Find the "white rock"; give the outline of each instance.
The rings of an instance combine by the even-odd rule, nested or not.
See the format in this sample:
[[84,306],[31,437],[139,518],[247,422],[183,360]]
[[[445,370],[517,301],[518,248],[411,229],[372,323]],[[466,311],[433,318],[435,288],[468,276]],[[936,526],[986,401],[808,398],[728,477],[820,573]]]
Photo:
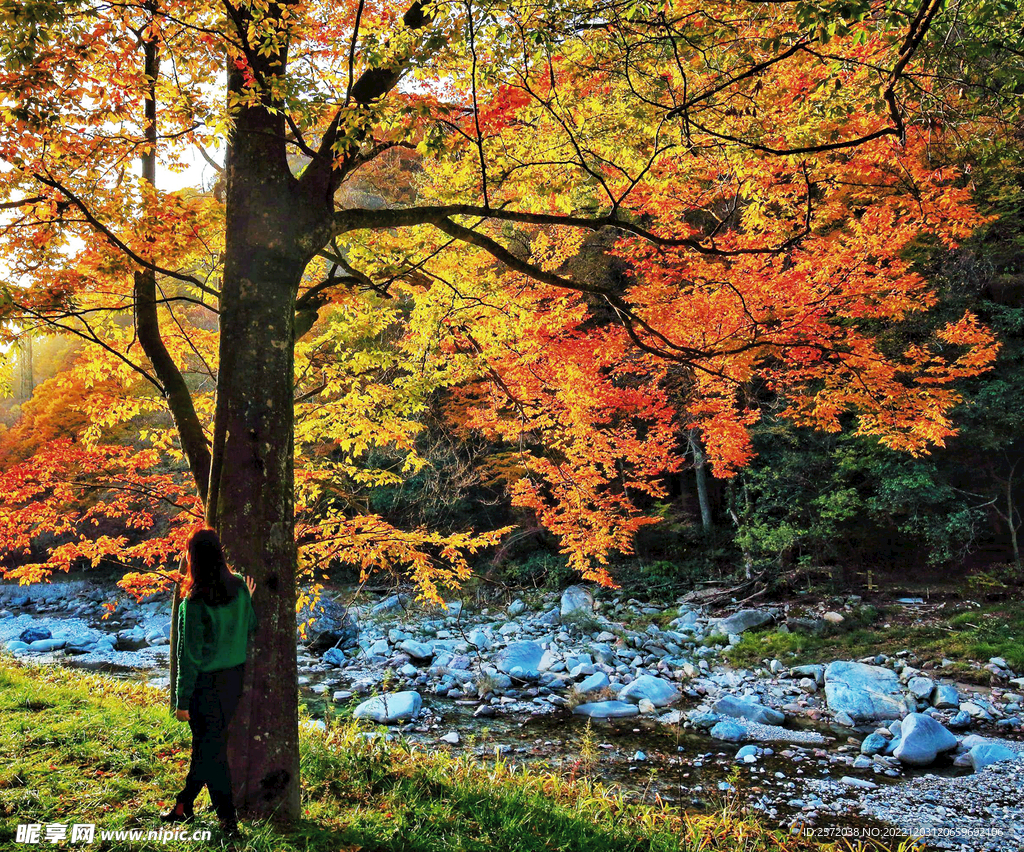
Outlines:
[[618,696],[618,701],[629,701],[637,703],[643,699],[648,699],[657,707],[667,706],[679,698],[680,694],[672,683],[661,678],[649,675],[642,675],[621,690]]
[[592,593],[584,587],[578,586],[570,586],[562,593],[560,604],[560,616],[563,618],[577,614],[591,614],[594,610],[594,599]]
[[387,724],[412,718],[421,710],[422,700],[418,692],[410,690],[386,694],[369,699],[360,704],[353,713],[354,717],[360,719],[367,719],[381,723]]
[[572,710],[573,714],[585,716],[592,718],[619,718],[637,716],[639,711],[635,704],[618,701],[606,701],[578,705]]

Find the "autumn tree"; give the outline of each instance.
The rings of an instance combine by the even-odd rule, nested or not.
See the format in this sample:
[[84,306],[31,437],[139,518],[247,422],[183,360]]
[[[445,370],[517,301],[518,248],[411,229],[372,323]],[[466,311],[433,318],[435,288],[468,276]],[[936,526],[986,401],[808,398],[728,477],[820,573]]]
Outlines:
[[[955,378],[982,370],[994,355],[994,342],[970,315],[898,354],[876,347],[872,328],[928,306],[929,291],[903,254],[917,237],[956,242],[981,221],[971,208],[969,179],[945,153],[952,136],[932,115],[962,96],[929,76],[922,48],[942,10],[938,0],[912,5],[712,2],[411,2],[149,0],[111,3],[5,0],[0,6],[0,97],[4,256],[12,275],[3,301],[9,334],[44,326],[88,340],[113,364],[153,389],[135,405],[165,404],[173,418],[191,495],[173,493],[182,509],[193,499],[220,533],[234,566],[256,577],[260,627],[232,753],[242,810],[294,817],[299,806],[294,618],[296,603],[296,498],[315,504],[329,470],[295,481],[296,348],[331,339],[330,310],[351,293],[419,293],[412,332],[431,368],[457,358],[487,380],[488,395],[474,410],[476,427],[531,443],[517,500],[536,511],[585,575],[608,582],[605,560],[646,523],[632,495],[656,492],[682,436],[699,433],[711,465],[726,475],[751,457],[745,429],[758,415],[741,393],[759,374],[799,421],[835,430],[842,412],[856,413],[861,431],[917,453],[950,434]],[[190,150],[209,156],[224,143],[223,177],[213,193],[161,191],[158,164],[179,169]],[[350,557],[378,534],[370,521],[358,532],[328,516],[312,537],[347,542]],[[383,204],[360,203],[359,181],[383,181],[409,161],[400,192]],[[442,542],[456,569],[409,556],[420,584],[458,578],[465,567]],[[575,262],[594,241],[602,242],[600,269]],[[124,482],[140,481],[147,469],[124,458]],[[199,319],[184,328],[183,311],[217,316],[217,330]],[[200,388],[203,373],[216,381],[215,400]],[[97,471],[95,458],[56,459]]]

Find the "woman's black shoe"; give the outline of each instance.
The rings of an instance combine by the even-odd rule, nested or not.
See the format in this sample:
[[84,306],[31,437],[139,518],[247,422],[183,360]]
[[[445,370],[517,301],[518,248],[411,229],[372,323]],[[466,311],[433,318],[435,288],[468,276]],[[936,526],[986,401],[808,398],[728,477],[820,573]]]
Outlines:
[[167,813],[160,816],[161,821],[165,823],[183,823],[192,821],[194,814],[192,807],[187,807],[179,802]]

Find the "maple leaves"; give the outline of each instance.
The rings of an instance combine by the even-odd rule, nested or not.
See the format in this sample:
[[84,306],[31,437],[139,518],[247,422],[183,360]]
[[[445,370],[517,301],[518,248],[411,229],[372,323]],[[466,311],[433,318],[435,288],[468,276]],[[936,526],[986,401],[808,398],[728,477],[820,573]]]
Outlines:
[[[949,414],[960,398],[949,386],[956,379],[988,369],[999,346],[969,315],[933,340],[896,353],[880,342],[884,328],[934,304],[934,297],[908,257],[910,248],[932,238],[951,247],[981,224],[964,171],[950,164],[942,135],[934,126],[894,124],[888,110],[852,110],[835,92],[871,92],[894,38],[862,27],[830,42],[831,64],[803,41],[776,63],[767,34],[776,23],[740,14],[725,32],[696,14],[705,43],[750,36],[754,49],[724,81],[698,51],[684,64],[662,64],[670,37],[630,54],[626,79],[615,62],[619,45],[580,38],[538,64],[533,78],[525,64],[500,82],[496,109],[485,108],[463,123],[466,157],[429,164],[425,187],[440,204],[478,188],[478,171],[472,149],[501,150],[512,165],[489,180],[490,203],[540,211],[630,207],[619,220],[644,226],[619,238],[611,254],[627,265],[618,277],[572,266],[581,246],[579,231],[560,228],[489,224],[487,209],[455,228],[437,224],[448,237],[472,228],[479,252],[439,242],[444,259],[422,267],[441,281],[488,280],[486,287],[461,285],[452,300],[461,321],[447,324],[458,351],[475,353],[491,392],[470,423],[517,446],[527,475],[512,486],[515,502],[533,510],[559,538],[572,564],[587,576],[608,583],[603,565],[608,552],[629,552],[634,534],[646,522],[642,498],[659,495],[663,477],[683,463],[680,436],[696,426],[717,475],[729,476],[752,459],[749,432],[766,392],[798,423],[834,432],[851,416],[858,434],[874,436],[892,448],[920,454],[956,432]],[[509,246],[521,265],[506,273],[493,266],[493,241]],[[636,104],[637,85],[645,86],[646,107]]]
[[[161,470],[159,454],[121,445],[86,446],[63,438],[36,452],[26,461],[7,467],[0,475],[3,496],[0,505],[0,548],[9,557],[18,558],[18,566],[5,571],[6,576],[24,583],[43,581],[54,570],[66,571],[83,560],[94,566],[109,558],[152,568],[173,562],[183,546],[188,528],[201,516],[198,501],[182,477]],[[111,525],[137,535],[132,543],[126,534],[111,536],[96,531]],[[158,521],[162,524],[170,517],[171,530],[160,536],[149,536]],[[55,543],[46,547],[46,560],[38,561],[37,540],[42,538]]]
[[[303,246],[274,246],[313,259],[300,287],[295,389],[298,538],[308,567],[345,561],[369,571],[404,569],[431,598],[465,579],[472,557],[501,534],[398,529],[367,506],[372,489],[396,486],[428,464],[418,443],[430,404],[442,398],[460,411],[457,428],[486,434],[510,460],[508,496],[556,535],[575,569],[608,584],[610,556],[630,551],[668,477],[685,465],[687,438],[696,429],[717,476],[730,476],[752,460],[749,431],[768,402],[798,423],[832,432],[846,425],[899,450],[920,454],[955,432],[956,381],[987,369],[999,347],[970,314],[928,339],[895,348],[886,332],[935,301],[911,256],[925,244],[954,246],[985,221],[974,208],[969,174],[953,148],[960,97],[920,66],[916,52],[938,10],[928,1],[905,15],[866,0],[839,21],[810,5],[675,1],[663,5],[603,3],[278,3],[168,0],[147,9],[80,3],[63,18],[51,2],[0,8],[10,27],[0,59],[0,191],[7,214],[0,249],[19,283],[7,301],[8,338],[39,323],[99,347],[39,394],[69,400],[77,446],[57,442],[4,472],[29,483],[4,502],[8,546],[21,548],[48,525],[65,538],[40,566],[114,557],[159,562],[196,510],[177,478],[184,457],[162,411],[167,384],[138,349],[132,276],[156,273],[160,336],[183,374],[203,445],[212,438],[225,218],[223,199],[203,192],[161,193],[125,165],[153,152],[142,109],[147,97],[159,103],[158,154],[167,168],[181,168],[188,147],[217,145],[246,111],[264,110],[282,130],[279,184],[332,212]],[[52,511],[36,524],[26,506],[83,500],[61,485],[62,470],[99,475],[104,455],[119,479],[148,494],[163,488],[182,518],[146,550],[119,534],[88,539]],[[94,486],[128,530],[152,529],[155,507]],[[145,42],[174,72],[145,80],[138,48]],[[230,97],[214,97],[225,53],[229,59]],[[258,204],[241,218],[263,222]],[[132,458],[125,439],[143,448]]]

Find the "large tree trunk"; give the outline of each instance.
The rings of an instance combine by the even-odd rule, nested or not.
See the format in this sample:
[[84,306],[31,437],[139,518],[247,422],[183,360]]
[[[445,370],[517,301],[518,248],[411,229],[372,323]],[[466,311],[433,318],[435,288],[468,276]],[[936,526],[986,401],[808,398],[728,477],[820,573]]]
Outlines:
[[[244,814],[292,819],[300,814],[297,673],[295,635],[297,552],[294,535],[293,413],[295,310],[299,286],[307,263],[329,240],[333,225],[333,195],[345,170],[335,168],[335,145],[343,113],[324,137],[321,152],[299,182],[287,162],[285,108],[270,86],[254,103],[239,63],[227,62],[228,93],[247,103],[235,112],[225,165],[226,185],[225,261],[220,300],[219,373],[206,511],[208,522],[219,532],[231,566],[257,580],[254,604],[260,622],[247,666],[242,699],[230,733],[229,750],[237,806]],[[385,94],[399,80],[401,67],[367,71],[353,88],[352,99],[361,103]],[[287,45],[274,52],[247,51],[246,59],[257,79],[271,82],[285,76]],[[249,38],[250,10],[247,4],[230,2],[224,5],[242,44]],[[429,20],[416,1],[403,20],[411,28],[423,27]],[[268,15],[278,15],[286,4],[270,4]]]
[[220,364],[215,432],[214,479],[211,483],[210,519],[219,532],[233,568],[256,579],[255,606],[260,620],[246,673],[244,693],[232,731],[230,754],[238,807],[244,812],[291,818],[299,813],[299,782],[296,649],[295,644],[296,578],[293,484],[293,303],[305,260],[282,255],[268,246],[229,242],[221,301]]
[[[304,267],[318,246],[311,235],[312,223],[328,219],[329,209],[315,211],[305,202],[285,157],[283,120],[279,116],[257,106],[239,112],[228,148],[226,167],[226,252],[220,302],[220,355],[207,519],[219,532],[232,568],[257,580],[254,604],[260,623],[249,655],[243,695],[228,743],[237,806],[245,814],[290,819],[299,815],[298,700],[295,631],[297,553],[294,536],[293,398],[294,377],[293,350],[295,302]],[[229,73],[229,89],[240,85],[235,72]]]

